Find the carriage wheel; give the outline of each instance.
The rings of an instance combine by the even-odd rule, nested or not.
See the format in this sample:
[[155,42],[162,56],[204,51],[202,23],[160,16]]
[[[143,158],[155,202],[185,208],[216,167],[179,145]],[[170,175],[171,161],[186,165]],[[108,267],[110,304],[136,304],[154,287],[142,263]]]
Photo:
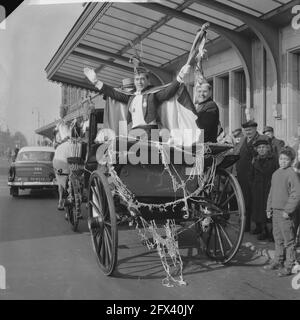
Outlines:
[[115,268],[117,261],[117,252],[118,240],[117,225],[115,209],[112,193],[106,177],[104,173],[98,170],[92,173],[89,181],[88,200],[89,227],[90,231],[94,250],[96,254],[98,262],[105,275],[111,275]]
[[80,215],[81,217],[81,201],[80,188],[80,184],[78,180],[70,178],[69,183],[69,194],[67,198],[69,200],[67,205],[66,208],[68,220],[71,225],[72,230],[75,232],[78,230],[79,220]]
[[236,254],[239,248],[243,238],[245,223],[245,208],[243,195],[239,184],[234,176],[230,173],[223,169],[218,169],[214,181],[212,190],[205,196],[217,207],[220,214],[211,217],[212,219],[207,232],[203,232],[201,236],[206,246],[206,254],[211,258],[224,264],[229,262]]

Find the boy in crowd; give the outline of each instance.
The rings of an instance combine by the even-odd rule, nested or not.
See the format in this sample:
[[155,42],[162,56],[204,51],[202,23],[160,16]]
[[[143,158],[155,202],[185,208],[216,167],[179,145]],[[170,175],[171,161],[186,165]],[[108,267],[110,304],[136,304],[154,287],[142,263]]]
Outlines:
[[[300,201],[300,182],[296,173],[291,166],[295,158],[295,153],[293,149],[289,147],[285,147],[280,151],[279,158],[279,169],[276,170],[272,176],[271,187],[267,204],[267,216],[272,217],[273,227],[273,233],[275,244],[275,255],[274,260],[268,265],[263,268],[270,270],[281,269],[277,275],[281,277],[290,275],[296,258],[295,241],[295,232],[294,228],[293,215]],[[285,260],[285,266],[283,266]]]

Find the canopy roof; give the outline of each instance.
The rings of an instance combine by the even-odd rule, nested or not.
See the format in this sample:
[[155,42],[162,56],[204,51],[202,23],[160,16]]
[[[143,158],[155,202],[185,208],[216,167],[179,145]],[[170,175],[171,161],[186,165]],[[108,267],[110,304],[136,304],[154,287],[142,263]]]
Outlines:
[[85,78],[82,69],[87,66],[97,69],[98,77],[108,84],[117,87],[121,85],[122,79],[132,76],[132,67],[129,60],[134,51],[130,44],[130,40],[141,53],[144,63],[163,83],[170,80],[179,60],[189,52],[196,32],[204,21],[210,22],[212,27],[208,32],[208,45],[215,46],[221,38],[215,30],[232,31],[251,38],[255,36],[251,29],[245,23],[245,16],[257,18],[268,22],[276,27],[285,25],[290,22],[287,17],[291,12],[291,7],[298,1],[280,0],[178,0],[164,0],[157,3],[123,3],[119,2],[93,3],[87,4],[83,12],[45,69],[49,80],[84,88],[90,90],[94,89]]

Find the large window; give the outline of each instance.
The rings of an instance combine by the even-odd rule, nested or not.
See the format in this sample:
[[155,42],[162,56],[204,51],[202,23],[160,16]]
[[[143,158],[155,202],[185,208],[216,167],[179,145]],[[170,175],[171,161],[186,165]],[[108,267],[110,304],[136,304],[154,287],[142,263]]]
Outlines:
[[245,74],[243,70],[241,70],[236,73],[238,89],[238,101],[240,105],[241,109],[241,124],[245,122],[246,122],[246,116],[245,112],[246,108],[246,81]]
[[229,131],[229,76],[227,75],[222,77],[221,78],[221,95],[220,97],[221,101],[221,105],[223,109],[223,113],[221,115],[221,124],[224,130],[228,133]]

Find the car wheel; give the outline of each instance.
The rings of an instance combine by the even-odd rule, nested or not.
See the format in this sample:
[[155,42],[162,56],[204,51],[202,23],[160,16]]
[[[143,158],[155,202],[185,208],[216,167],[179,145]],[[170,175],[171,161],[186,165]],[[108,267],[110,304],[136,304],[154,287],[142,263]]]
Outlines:
[[11,187],[10,189],[10,193],[13,197],[17,197],[19,194],[19,188],[17,187]]

